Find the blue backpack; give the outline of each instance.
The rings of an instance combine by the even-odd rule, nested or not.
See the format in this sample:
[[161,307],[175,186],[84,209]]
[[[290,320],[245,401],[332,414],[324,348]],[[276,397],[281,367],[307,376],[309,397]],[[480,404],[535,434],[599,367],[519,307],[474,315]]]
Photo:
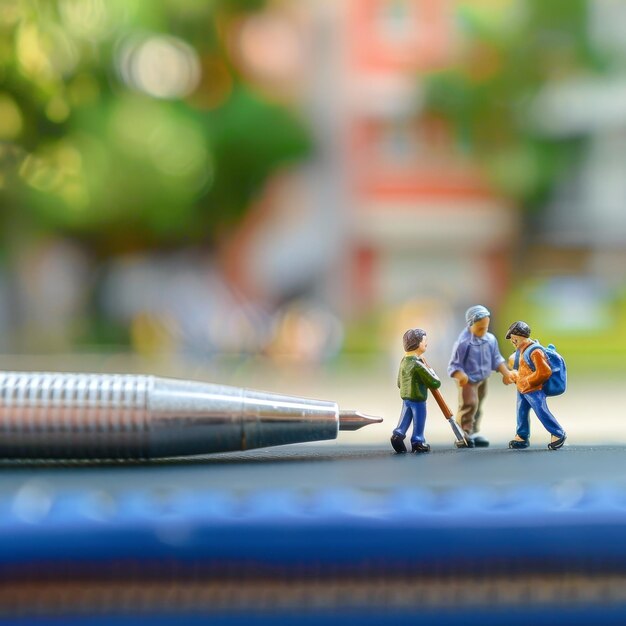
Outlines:
[[[564,359],[556,350],[554,344],[548,344],[547,348],[537,342],[535,342],[526,349],[523,355],[525,361],[532,371],[536,371],[531,359],[531,353],[536,349],[542,349],[546,355],[549,364],[552,371],[550,378],[543,384],[543,390],[546,396],[554,396],[562,394],[566,390],[567,382],[567,374],[566,365]],[[515,352],[514,368],[518,370],[519,364],[519,351]]]

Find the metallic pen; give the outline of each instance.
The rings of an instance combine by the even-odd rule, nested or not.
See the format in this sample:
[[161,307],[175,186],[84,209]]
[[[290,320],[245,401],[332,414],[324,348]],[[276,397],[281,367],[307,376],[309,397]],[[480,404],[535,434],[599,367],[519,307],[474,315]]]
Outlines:
[[365,416],[355,411],[340,411],[336,403],[207,383],[144,375],[98,374],[40,372],[0,372],[0,458],[43,459],[143,459],[184,456],[240,450],[336,438],[339,430],[355,430],[371,423],[382,422],[381,418]]

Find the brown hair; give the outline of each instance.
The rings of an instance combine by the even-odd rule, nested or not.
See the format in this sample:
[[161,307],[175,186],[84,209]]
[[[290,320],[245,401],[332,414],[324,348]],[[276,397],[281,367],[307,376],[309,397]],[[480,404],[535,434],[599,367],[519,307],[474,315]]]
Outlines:
[[406,352],[412,351],[417,349],[426,335],[425,331],[419,328],[414,328],[406,331],[403,336],[403,342],[404,348]]

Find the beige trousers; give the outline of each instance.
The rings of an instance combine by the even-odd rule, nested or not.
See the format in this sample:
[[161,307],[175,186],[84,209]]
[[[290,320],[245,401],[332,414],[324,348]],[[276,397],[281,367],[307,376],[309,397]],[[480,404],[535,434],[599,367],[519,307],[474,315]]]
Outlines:
[[464,386],[459,388],[459,405],[456,420],[465,433],[472,434],[479,432],[482,413],[482,404],[487,392],[487,379],[476,383],[469,382]]

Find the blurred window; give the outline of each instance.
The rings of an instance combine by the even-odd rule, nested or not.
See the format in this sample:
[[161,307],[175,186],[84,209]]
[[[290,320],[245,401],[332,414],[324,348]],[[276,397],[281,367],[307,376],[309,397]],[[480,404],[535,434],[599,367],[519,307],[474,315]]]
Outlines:
[[393,123],[383,127],[377,147],[379,154],[383,161],[390,165],[406,166],[414,161],[419,148],[418,138],[405,123]]
[[378,3],[376,11],[376,27],[383,40],[395,44],[412,41],[416,30],[415,25],[417,21],[417,8],[415,2],[411,2],[407,0],[383,0]]

